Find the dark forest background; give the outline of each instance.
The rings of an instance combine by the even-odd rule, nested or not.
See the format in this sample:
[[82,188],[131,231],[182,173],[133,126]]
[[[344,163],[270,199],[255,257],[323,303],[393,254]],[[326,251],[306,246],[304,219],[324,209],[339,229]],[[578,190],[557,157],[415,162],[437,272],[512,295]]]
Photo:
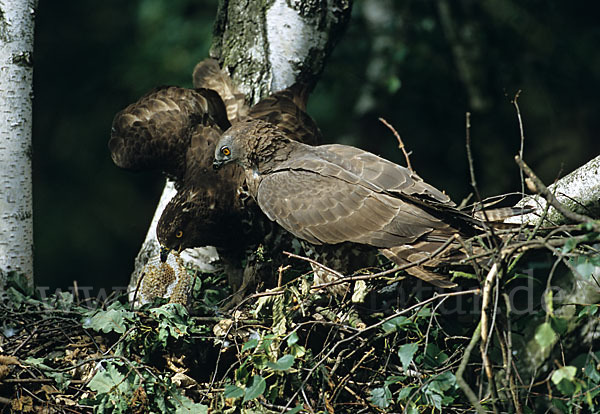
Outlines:
[[[600,89],[600,25],[589,3],[551,0],[422,1],[356,0],[347,33],[335,50],[309,103],[309,113],[316,119],[327,141],[356,145],[402,164],[404,159],[392,134],[377,119],[382,116],[395,126],[410,151],[413,166],[425,180],[449,193],[457,203],[471,192],[465,146],[465,111],[471,111],[471,133],[478,184],[483,197],[520,190],[521,186],[513,156],[519,151],[520,137],[515,109],[511,102],[517,91],[525,130],[525,159],[548,184],[599,154],[600,101],[597,96]],[[134,0],[76,1],[40,2],[36,18],[34,90],[34,215],[36,284],[65,289],[76,279],[79,285],[103,288],[127,285],[134,258],[143,240],[164,182],[159,173],[133,173],[116,168],[110,159],[107,143],[114,114],[155,86],[169,84],[190,87],[194,63],[208,56],[217,0]]]

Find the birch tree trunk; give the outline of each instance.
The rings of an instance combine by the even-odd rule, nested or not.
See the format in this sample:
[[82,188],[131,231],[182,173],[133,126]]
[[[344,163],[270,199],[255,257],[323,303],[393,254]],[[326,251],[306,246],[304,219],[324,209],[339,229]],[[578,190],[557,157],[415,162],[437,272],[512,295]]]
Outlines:
[[[239,0],[221,0],[216,18],[211,56],[219,61],[232,77],[235,85],[246,95],[247,102],[251,105],[273,92],[286,88],[297,81],[314,82],[323,69],[325,61],[343,32],[351,13],[351,0],[277,0],[269,2],[251,2]],[[145,240],[137,257],[129,288],[133,292],[148,260],[155,261],[159,251],[159,244],[156,238],[156,226],[163,209],[175,193],[173,186],[167,182]],[[211,264],[218,256],[214,248],[200,248],[183,251],[182,258],[186,265],[190,264],[198,268],[210,270]]]
[[[584,165],[547,187],[554,194],[559,202],[572,211],[595,218],[600,217],[600,156],[597,156]],[[545,216],[543,225],[559,225],[564,224],[568,221],[562,214],[552,207],[546,208],[547,203],[544,197],[537,195],[524,197],[517,205],[533,207],[534,211],[530,214],[510,218],[507,222],[518,223],[522,222],[533,225],[539,224],[540,220]]]
[[[32,121],[32,87],[33,67],[32,63],[35,2],[30,0],[0,0],[0,277],[9,272],[15,271],[24,275],[33,285],[33,237],[32,214],[31,141]],[[4,283],[3,276],[0,281],[1,287]]]

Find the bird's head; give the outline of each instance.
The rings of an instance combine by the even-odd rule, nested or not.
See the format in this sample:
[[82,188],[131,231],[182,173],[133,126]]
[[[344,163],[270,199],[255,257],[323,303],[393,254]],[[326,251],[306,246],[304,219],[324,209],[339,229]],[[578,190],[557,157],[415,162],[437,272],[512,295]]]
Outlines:
[[166,262],[168,255],[171,251],[179,252],[187,248],[196,247],[201,244],[196,244],[194,238],[197,233],[194,227],[194,219],[197,215],[193,204],[185,201],[178,197],[181,193],[178,193],[165,208],[158,222],[156,231],[158,240],[161,246],[160,255],[161,261]]
[[216,170],[227,164],[235,162],[241,164],[242,156],[244,151],[240,143],[241,139],[236,139],[237,136],[236,131],[234,126],[225,132],[221,137],[218,142],[215,149],[215,157],[213,163],[213,168]]

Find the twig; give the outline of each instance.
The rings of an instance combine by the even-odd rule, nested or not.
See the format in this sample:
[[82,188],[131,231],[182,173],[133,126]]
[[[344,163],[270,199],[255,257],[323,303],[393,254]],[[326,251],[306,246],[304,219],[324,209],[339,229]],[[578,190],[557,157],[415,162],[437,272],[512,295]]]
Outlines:
[[594,222],[593,219],[588,216],[578,213],[572,211],[563,206],[561,202],[556,197],[543,183],[535,174],[527,164],[523,161],[519,155],[515,155],[515,160],[519,167],[524,171],[531,181],[530,181],[533,185],[533,190],[545,198],[548,203],[550,204],[566,218],[575,222],[582,223],[589,223],[595,232],[600,232],[600,225]]
[[340,273],[329,268],[312,259],[284,251],[283,253],[289,257],[307,261],[316,265],[326,270],[331,272],[340,278],[339,280],[311,286],[311,289],[319,289],[352,281],[363,280],[368,280],[381,277],[425,263],[439,255],[451,244],[457,240],[458,233],[447,239],[441,246],[429,255],[418,260],[400,266],[396,266],[391,269],[373,274],[368,275],[344,276]]
[[466,291],[445,293],[446,294],[437,294],[433,297],[418,303],[410,307],[397,312],[364,329],[359,331],[354,334],[335,343],[329,351],[311,368],[298,388],[292,396],[288,399],[288,403],[284,408],[285,411],[298,395],[317,369],[323,364],[338,347],[344,343],[351,341],[363,334],[382,325],[387,322],[397,317],[410,312],[414,309],[425,305],[440,298],[448,296],[457,296],[471,294],[476,294],[480,293],[480,289],[474,289]]
[[[512,101],[516,111],[518,122],[520,134],[520,140],[519,157],[523,160],[524,146],[524,130],[519,106],[517,102],[521,92],[521,90],[518,90],[515,95]],[[525,183],[523,170],[521,168],[520,172],[521,184],[521,193],[523,199],[525,196]]]
[[313,259],[303,256],[297,255],[293,253],[285,251],[282,253],[286,255],[289,257],[298,259],[306,261],[321,268],[326,271],[333,274],[339,278],[344,280],[345,276],[339,272],[328,267],[320,263]]
[[[470,120],[470,112],[466,112],[465,123],[465,128],[466,148],[469,167],[471,181],[471,185],[475,193],[479,205],[483,207],[483,201],[478,189],[474,169],[474,163],[471,148],[471,140],[470,131],[471,127]],[[488,240],[491,239],[491,244],[498,247],[496,238],[493,227],[486,224],[490,221],[487,214],[486,209],[482,208],[481,212],[483,213],[484,220],[481,222]]]
[[463,378],[463,374],[469,361],[470,355],[475,346],[481,337],[481,321],[473,334],[472,338],[465,350],[460,365],[455,374],[456,380],[459,386],[463,391],[471,403],[475,408],[478,414],[485,414],[485,412],[474,392]]
[[399,147],[402,151],[406,160],[407,166],[408,169],[412,172],[414,172],[409,158],[410,154],[406,150],[405,146],[399,134],[392,125],[387,122],[384,118],[380,117],[379,116],[379,121],[383,123],[388,129],[390,129],[398,141],[399,145]]

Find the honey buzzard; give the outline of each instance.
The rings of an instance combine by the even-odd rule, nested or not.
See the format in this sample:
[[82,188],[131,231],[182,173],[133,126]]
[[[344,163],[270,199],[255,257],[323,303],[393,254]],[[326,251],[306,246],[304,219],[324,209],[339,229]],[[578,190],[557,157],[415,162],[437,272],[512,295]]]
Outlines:
[[[397,264],[402,265],[425,258],[455,234],[470,236],[480,233],[484,226],[480,220],[458,209],[447,195],[425,182],[411,171],[373,154],[351,146],[341,145],[310,146],[290,139],[286,133],[261,120],[246,120],[235,125],[222,135],[215,149],[214,169],[230,163],[243,167],[250,192],[264,213],[294,235],[316,245],[349,242],[376,247],[387,257]],[[408,273],[440,287],[451,287],[456,285],[424,265],[406,269]]]
[[242,119],[260,119],[284,131],[289,138],[311,144],[316,143],[320,133],[314,121],[306,114],[305,109],[308,87],[299,84],[269,96],[250,108],[245,104],[243,94],[239,93],[215,60],[207,59],[197,65],[193,74],[195,90],[171,86],[156,88],[115,115],[109,146],[113,161],[120,167],[135,170],[159,169],[175,181],[177,193],[165,208],[158,222],[157,237],[162,247],[161,258],[165,260],[169,250],[180,251],[189,247],[213,246],[231,251],[239,250],[246,242],[240,234],[242,223],[246,216],[245,201],[242,193],[245,177],[242,168],[232,168],[220,175],[211,169],[215,146],[222,133]]

